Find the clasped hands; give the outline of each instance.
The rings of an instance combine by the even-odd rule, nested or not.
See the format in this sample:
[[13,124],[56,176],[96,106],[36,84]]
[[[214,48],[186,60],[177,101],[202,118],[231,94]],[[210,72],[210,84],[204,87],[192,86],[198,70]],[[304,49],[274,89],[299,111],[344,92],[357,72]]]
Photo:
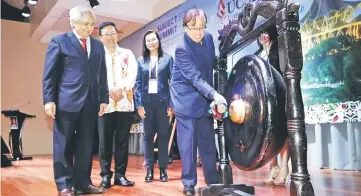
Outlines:
[[123,99],[123,90],[120,88],[117,88],[110,90],[109,93],[110,98],[116,102],[116,103],[122,99]]

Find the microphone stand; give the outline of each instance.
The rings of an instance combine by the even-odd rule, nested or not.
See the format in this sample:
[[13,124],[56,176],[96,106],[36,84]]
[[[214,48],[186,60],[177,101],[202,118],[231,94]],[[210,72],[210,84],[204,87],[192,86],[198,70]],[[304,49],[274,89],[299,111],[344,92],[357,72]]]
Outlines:
[[32,102],[28,101],[26,102],[22,102],[24,103],[17,104],[13,106],[8,109],[9,111],[14,109],[11,108],[18,108],[22,107],[31,103]]

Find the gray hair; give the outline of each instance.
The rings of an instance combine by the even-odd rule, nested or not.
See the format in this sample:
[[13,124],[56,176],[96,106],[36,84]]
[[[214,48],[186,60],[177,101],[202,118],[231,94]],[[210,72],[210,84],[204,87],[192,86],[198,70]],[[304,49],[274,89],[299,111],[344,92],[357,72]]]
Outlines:
[[69,22],[71,27],[73,28],[73,21],[76,20],[80,20],[85,13],[91,13],[95,20],[95,15],[92,9],[93,8],[80,6],[77,6],[73,8],[69,11]]

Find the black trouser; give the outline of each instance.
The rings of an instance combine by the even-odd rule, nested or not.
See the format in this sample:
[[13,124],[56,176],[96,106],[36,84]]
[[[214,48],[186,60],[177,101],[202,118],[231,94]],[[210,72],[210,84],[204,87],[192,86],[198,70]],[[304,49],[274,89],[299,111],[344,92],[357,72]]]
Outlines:
[[144,138],[145,150],[144,154],[147,168],[154,168],[154,142],[153,144],[155,134],[157,133],[158,149],[158,164],[160,168],[167,168],[168,164],[168,149],[169,135],[168,130],[169,122],[169,118],[167,115],[167,103],[161,102],[156,98],[151,100],[151,102],[143,104],[146,114],[145,113],[146,118],[144,120]]
[[73,186],[77,189],[85,189],[92,184],[91,178],[92,160],[92,150],[94,131],[99,109],[99,105],[93,101],[89,92],[82,109],[78,112],[65,112],[58,109],[56,111],[56,117],[54,121],[53,136],[53,158],[54,176],[58,191],[65,189],[71,189]]
[[112,159],[113,149],[113,137],[114,139],[114,146],[115,150],[114,154],[115,164],[114,171],[115,169],[115,177],[125,176],[128,160],[128,148],[130,129],[132,122],[133,112],[113,112],[102,115],[98,120],[99,146],[99,160],[101,168],[101,172],[100,174],[103,178],[103,176],[112,177],[113,173],[110,169]]

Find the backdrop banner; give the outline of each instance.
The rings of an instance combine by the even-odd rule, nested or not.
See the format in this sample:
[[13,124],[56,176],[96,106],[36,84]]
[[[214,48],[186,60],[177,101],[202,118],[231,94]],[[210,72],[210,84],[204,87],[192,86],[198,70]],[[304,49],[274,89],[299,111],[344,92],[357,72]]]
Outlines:
[[[305,107],[306,123],[311,124],[326,123],[361,122],[361,7],[361,0],[289,0],[288,2],[300,3],[300,17],[304,63],[302,74],[301,87]],[[162,46],[166,53],[174,56],[174,50],[184,31],[182,22],[185,12],[192,7],[202,8],[207,14],[208,21],[206,30],[213,35],[217,54],[219,54],[219,49],[222,45],[221,40],[229,31],[233,25],[237,25],[239,14],[250,0],[207,0],[206,4],[204,0],[189,0],[168,12],[120,42],[120,46],[131,49],[135,54],[140,55],[142,48],[142,37],[149,28],[155,30],[160,34]],[[253,42],[248,46],[229,55],[227,60],[229,72],[238,59],[247,54],[253,54],[258,48],[257,42]],[[256,20],[255,28],[266,20],[259,15]],[[237,34],[233,42],[238,40],[242,37]]]

